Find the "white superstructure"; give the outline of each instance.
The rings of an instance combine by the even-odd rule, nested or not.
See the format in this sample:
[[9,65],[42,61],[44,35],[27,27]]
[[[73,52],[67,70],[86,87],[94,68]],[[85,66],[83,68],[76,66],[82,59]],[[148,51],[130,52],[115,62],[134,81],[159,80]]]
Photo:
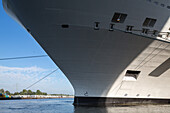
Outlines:
[[24,27],[25,27],[44,49],[56,64],[63,72],[71,82],[75,90],[75,104],[85,105],[91,103],[91,104],[102,103],[122,103],[124,98],[127,102],[139,101],[135,99],[144,99],[142,102],[150,100],[156,100],[156,103],[165,99],[165,103],[169,103],[170,95],[170,0],[89,0],[10,0],[3,0],[4,9]]

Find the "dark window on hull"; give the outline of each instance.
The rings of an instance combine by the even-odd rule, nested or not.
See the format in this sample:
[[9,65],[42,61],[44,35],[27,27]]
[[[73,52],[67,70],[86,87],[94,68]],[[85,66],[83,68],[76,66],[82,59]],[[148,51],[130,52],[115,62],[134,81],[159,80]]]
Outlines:
[[143,26],[148,27],[154,27],[155,23],[156,23],[156,19],[148,18],[146,18],[143,24]]
[[126,74],[124,75],[128,77],[132,77],[136,79],[137,79],[139,74],[140,74],[141,71],[128,70],[127,70]]
[[127,14],[119,13],[115,13],[112,19],[112,22],[119,23],[124,23],[125,20],[127,16]]

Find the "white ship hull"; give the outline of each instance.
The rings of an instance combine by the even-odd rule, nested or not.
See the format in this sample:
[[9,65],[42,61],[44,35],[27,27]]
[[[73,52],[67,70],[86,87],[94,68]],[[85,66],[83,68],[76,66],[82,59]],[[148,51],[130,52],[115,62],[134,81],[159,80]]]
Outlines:
[[[38,42],[67,77],[73,86],[75,91],[75,98],[74,105],[81,105],[113,104],[132,103],[169,103],[170,97],[170,42],[169,38],[170,16],[168,5],[170,5],[170,0],[164,0],[160,3],[153,3],[148,0],[107,0],[103,1],[93,0],[94,1],[88,0],[83,1],[77,0],[70,1],[64,0],[28,0],[30,1],[22,0],[23,1],[15,0],[4,0],[4,7],[7,12],[27,29],[36,40]],[[124,23],[115,23],[111,20],[116,11],[128,15]],[[152,27],[141,26],[147,17],[157,19],[156,24]],[[157,30],[158,32],[156,35],[151,33],[146,34],[141,32],[144,27],[152,31]],[[134,26],[132,31],[127,31],[126,26],[129,25]],[[161,4],[165,4],[164,8]],[[95,22],[99,23],[97,26]]]

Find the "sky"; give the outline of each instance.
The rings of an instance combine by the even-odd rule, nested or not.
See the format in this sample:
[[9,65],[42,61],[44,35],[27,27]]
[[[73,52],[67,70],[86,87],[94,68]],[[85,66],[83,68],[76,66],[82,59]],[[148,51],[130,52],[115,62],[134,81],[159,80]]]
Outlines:
[[[45,57],[34,58],[24,59],[2,60],[0,60],[0,89],[3,88],[4,90],[8,90],[11,92],[19,92],[26,88],[35,82],[39,80],[54,70],[58,68],[52,60],[47,56]],[[23,57],[28,56],[32,56],[47,55],[46,53],[34,39],[27,31],[14,20],[9,16],[7,14],[4,10],[2,5],[2,1],[0,0],[0,59],[4,58]],[[73,95],[74,93],[73,87],[65,76],[61,71],[62,70],[57,70],[57,71],[49,76],[30,88],[33,91],[40,90],[49,94],[69,94]]]

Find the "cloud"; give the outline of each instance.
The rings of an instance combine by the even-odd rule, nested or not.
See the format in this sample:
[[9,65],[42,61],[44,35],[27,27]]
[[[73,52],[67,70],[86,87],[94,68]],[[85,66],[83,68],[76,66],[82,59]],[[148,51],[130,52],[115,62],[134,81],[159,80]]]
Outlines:
[[14,67],[0,66],[0,81],[2,89],[4,87],[8,87],[10,85],[18,83],[22,84],[21,88],[27,87],[30,84],[36,81],[37,80],[38,80],[47,74],[50,70],[48,69],[44,69],[36,66],[28,67]]
[[45,71],[46,71],[46,69],[40,68],[36,66],[30,67],[26,67],[20,68],[22,67],[12,67],[0,66],[0,71],[4,71],[2,72],[9,71],[18,71],[31,72],[42,71],[40,72]]
[[2,78],[6,78],[7,81],[10,77],[11,79],[13,78],[14,80],[19,79],[25,80],[29,79],[33,77],[36,77],[37,79],[40,77],[37,77],[43,75],[49,71],[49,70],[37,67],[38,66],[28,67],[14,67],[0,66],[0,77]]
[[[12,92],[20,91],[24,89],[42,78],[52,72],[55,69],[46,69],[35,66],[29,67],[14,67],[0,66],[0,89],[3,88],[8,90]],[[46,92],[62,92],[63,89],[67,91],[69,91],[71,90],[68,90],[73,88],[72,87],[66,78],[59,69],[58,71],[49,76],[38,83],[32,87],[31,88],[32,90],[41,89],[45,91]],[[72,92],[72,90],[71,91]]]

